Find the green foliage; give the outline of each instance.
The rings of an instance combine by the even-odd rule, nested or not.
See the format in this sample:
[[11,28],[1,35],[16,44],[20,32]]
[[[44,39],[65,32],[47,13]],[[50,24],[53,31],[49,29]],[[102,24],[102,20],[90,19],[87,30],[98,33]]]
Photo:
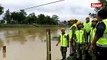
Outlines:
[[19,20],[18,16],[19,18],[19,13],[17,12],[12,12],[11,15],[12,20],[16,23],[18,23],[18,18]]
[[[27,13],[23,10],[18,11],[20,12],[17,12],[13,11],[15,12],[10,12],[9,9],[7,10],[6,11],[4,14],[3,20],[1,22],[2,25],[5,21],[7,24],[31,24],[44,25],[57,25],[59,20],[57,19],[59,19],[57,15],[53,15],[52,17],[48,16],[43,15],[45,14],[41,14],[37,16],[36,17],[35,13],[30,13],[27,17]],[[4,12],[3,9],[3,8],[0,4],[0,15]]]
[[38,24],[51,25],[57,25],[59,20],[58,21],[58,16],[56,15],[51,16],[53,17],[47,16],[43,15],[45,14],[40,14],[39,16],[38,14],[37,22]]
[[0,15],[4,12],[3,9],[4,9],[0,4]]
[[37,16],[36,18],[35,13],[30,13],[32,14],[29,14],[26,18],[23,23],[28,24],[38,23],[37,22]]
[[4,15],[3,19],[7,21],[7,23],[11,23],[11,17],[9,9],[8,9]]
[[45,21],[45,15],[44,14],[40,14],[39,16],[38,14],[38,21],[36,21],[40,24],[46,24],[44,23]]
[[32,24],[45,25],[57,25],[59,20],[58,21],[58,16],[56,15],[51,16],[53,17],[47,16],[43,15],[45,14],[41,14],[37,16],[36,17],[35,13],[31,13],[27,16],[26,12],[23,10],[18,11],[20,12],[11,12],[10,14],[9,8],[6,12],[4,17],[3,20],[6,20],[8,24]]
[[24,10],[20,10],[20,12],[12,12],[11,15],[12,21],[17,24],[24,24],[24,20],[26,19],[26,15],[27,15],[25,11]]
[[59,17],[57,15],[53,15],[52,17],[54,24],[58,24],[59,20],[58,21]]
[[3,24],[6,22],[3,20],[1,20],[0,23]]

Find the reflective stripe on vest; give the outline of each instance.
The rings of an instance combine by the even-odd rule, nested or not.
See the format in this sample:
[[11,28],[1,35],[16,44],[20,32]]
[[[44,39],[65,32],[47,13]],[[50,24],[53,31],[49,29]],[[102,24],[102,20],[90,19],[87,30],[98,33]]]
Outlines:
[[91,28],[90,36],[92,37],[90,37],[91,43],[94,38],[96,32],[96,28]]
[[70,28],[71,30],[74,26],[75,27],[77,28],[76,24],[73,24]]
[[61,33],[60,38],[60,45],[64,47],[67,47],[68,43],[67,38],[67,34],[62,35]]
[[71,40],[72,36],[73,27],[75,27],[75,31],[77,28],[76,24],[73,24],[70,28],[69,38],[70,38]]
[[75,35],[76,33],[76,42],[81,44],[82,43],[86,42],[85,41],[84,36],[84,31],[82,30],[76,30]]
[[84,26],[84,30],[85,28],[86,32],[89,32],[91,29],[91,22],[86,23],[85,21],[83,24]]
[[103,45],[107,45],[107,19],[104,19],[103,21],[106,27],[105,28],[104,34],[103,35],[97,42],[97,44]]
[[71,40],[72,36],[72,30],[70,30],[69,37]]

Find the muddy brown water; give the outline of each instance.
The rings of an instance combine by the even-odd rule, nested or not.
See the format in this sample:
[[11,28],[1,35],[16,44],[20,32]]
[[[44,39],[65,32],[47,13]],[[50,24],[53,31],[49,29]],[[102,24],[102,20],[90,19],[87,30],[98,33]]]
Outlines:
[[[33,28],[1,28],[0,31],[0,60],[46,60],[46,55],[47,57],[46,52],[47,54],[46,47],[46,32],[45,28],[41,29]],[[52,37],[51,46],[52,52],[51,50],[52,56],[52,60],[59,60],[61,59],[60,46],[56,46],[57,41],[58,40],[54,38],[53,40],[53,37],[58,37],[61,32],[60,33],[60,29],[56,28],[58,29],[51,29],[51,33]],[[3,52],[3,48],[1,47],[6,46],[6,52]],[[68,53],[67,56],[69,55],[69,51],[66,53]]]

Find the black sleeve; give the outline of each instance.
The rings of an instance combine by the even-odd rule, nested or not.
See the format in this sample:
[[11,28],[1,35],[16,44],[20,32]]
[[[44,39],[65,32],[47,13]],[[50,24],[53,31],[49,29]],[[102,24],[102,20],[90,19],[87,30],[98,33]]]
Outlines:
[[68,46],[69,48],[69,34],[67,34]]
[[67,34],[67,39],[69,42],[69,34]]
[[100,22],[96,27],[96,32],[95,36],[100,37],[102,37],[105,30],[105,26],[104,22]]

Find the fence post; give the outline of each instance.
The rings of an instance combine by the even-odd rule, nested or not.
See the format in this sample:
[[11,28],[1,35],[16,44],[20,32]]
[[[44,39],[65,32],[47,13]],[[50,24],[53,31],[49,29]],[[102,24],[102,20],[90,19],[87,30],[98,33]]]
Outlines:
[[51,34],[50,29],[46,29],[46,31],[47,35],[46,33],[47,43],[46,41],[47,48],[47,60],[51,60]]
[[6,57],[6,46],[3,46],[3,51],[2,54],[3,52],[3,57]]

